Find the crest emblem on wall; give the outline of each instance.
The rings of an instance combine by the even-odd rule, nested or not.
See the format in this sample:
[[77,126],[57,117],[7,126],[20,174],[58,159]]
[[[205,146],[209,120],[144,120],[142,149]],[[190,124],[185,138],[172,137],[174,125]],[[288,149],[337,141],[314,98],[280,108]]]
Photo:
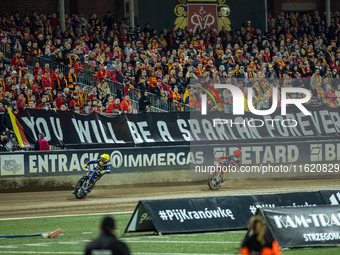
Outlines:
[[175,21],[175,28],[179,29],[177,28],[184,29],[187,25],[191,31],[195,34],[198,28],[202,29],[208,29],[212,26],[219,31],[222,30],[223,25],[227,31],[231,31],[231,23],[228,17],[230,13],[230,8],[225,4],[226,0],[209,0],[205,1],[183,0],[178,0],[178,4],[175,8],[174,11],[177,17]]

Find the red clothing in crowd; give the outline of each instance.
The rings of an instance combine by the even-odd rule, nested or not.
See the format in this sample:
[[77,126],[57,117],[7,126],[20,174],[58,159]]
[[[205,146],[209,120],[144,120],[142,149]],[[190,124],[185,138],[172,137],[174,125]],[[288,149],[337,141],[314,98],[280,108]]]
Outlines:
[[54,81],[58,78],[59,74],[59,71],[58,73],[54,72],[52,72],[50,76],[51,79],[54,84]]
[[69,109],[74,109],[76,105],[80,105],[79,98],[77,101],[73,99],[71,101],[70,99],[69,105]]
[[14,57],[11,58],[10,64],[11,66],[15,66],[16,69],[20,61],[19,57],[14,56]]
[[98,81],[100,81],[100,82],[105,78],[109,78],[110,74],[109,74],[108,70],[104,69],[99,69],[97,72],[96,76]]
[[121,103],[120,106],[122,111],[124,111],[126,113],[132,113],[132,105],[131,101],[129,101],[127,102],[125,98],[124,98]]
[[39,150],[42,151],[49,151],[49,144],[47,140],[43,139],[39,139],[38,141],[39,145]]
[[118,112],[122,110],[120,104],[118,105],[114,104],[116,103],[111,103],[106,110],[105,113],[109,113]]
[[23,107],[26,103],[26,101],[24,100],[17,99],[16,103],[17,103],[18,110],[20,113],[23,109]]
[[92,106],[89,112],[90,113],[94,112],[101,113],[101,108],[100,107],[96,107],[96,108],[95,110]]
[[48,78],[48,79],[44,77],[42,77],[42,83],[44,88],[47,89],[45,88],[50,88],[52,90],[54,86],[54,83],[51,78]]
[[65,98],[64,97],[58,98],[59,97],[55,98],[54,102],[55,100],[57,103],[58,108],[60,109],[61,105],[63,105],[65,102]]
[[91,101],[95,100],[93,99],[98,97],[97,96],[96,94],[91,94],[88,96],[88,100],[89,98]]

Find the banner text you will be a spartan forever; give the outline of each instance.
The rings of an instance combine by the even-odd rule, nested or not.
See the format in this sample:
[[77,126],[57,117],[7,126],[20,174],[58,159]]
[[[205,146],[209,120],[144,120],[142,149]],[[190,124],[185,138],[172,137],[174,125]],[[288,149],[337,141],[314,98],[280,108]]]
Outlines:
[[[287,108],[288,112],[284,118],[277,110],[269,116],[255,116],[247,111],[243,117],[237,117],[219,112],[211,112],[203,117],[200,112],[158,113],[120,115],[115,117],[108,117],[98,114],[81,115],[70,112],[31,110],[26,110],[16,116],[30,141],[36,142],[38,133],[43,132],[51,145],[66,145],[106,143],[129,144],[137,144],[146,143],[151,145],[158,142],[166,143],[177,142],[204,141],[220,141],[235,140],[239,142],[246,141],[281,139],[287,140],[292,139],[308,140],[312,138],[331,139],[340,138],[340,116],[338,108],[331,108],[324,105],[319,107],[311,106],[306,107],[311,114],[307,116],[293,108]],[[271,123],[268,119],[293,119],[297,121],[298,125],[294,127],[283,127],[276,121]],[[263,121],[264,125],[260,127],[241,124],[257,118]],[[214,125],[215,119],[225,119],[232,123],[240,124],[226,124]]]

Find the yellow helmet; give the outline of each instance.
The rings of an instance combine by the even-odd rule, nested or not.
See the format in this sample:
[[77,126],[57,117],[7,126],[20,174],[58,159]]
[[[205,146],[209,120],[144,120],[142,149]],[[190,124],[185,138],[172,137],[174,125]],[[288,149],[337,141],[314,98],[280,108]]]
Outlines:
[[102,165],[107,165],[110,159],[110,156],[107,154],[102,154],[101,156],[100,154],[99,164]]

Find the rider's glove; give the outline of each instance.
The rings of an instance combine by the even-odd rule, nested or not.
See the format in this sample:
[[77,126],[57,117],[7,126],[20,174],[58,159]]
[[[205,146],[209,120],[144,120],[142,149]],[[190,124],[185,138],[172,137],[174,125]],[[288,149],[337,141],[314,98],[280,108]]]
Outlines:
[[106,173],[106,171],[104,170],[100,172],[102,175]]
[[87,164],[86,164],[82,167],[87,168]]

